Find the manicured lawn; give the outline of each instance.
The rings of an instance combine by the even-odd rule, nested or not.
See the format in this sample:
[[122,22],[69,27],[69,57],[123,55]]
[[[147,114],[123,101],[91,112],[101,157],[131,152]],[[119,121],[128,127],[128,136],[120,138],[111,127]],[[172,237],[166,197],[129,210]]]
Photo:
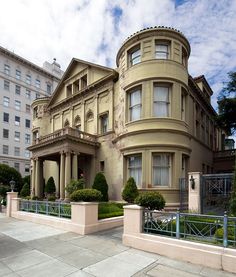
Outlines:
[[101,202],[103,203],[99,203],[98,210],[98,219],[111,218],[109,217],[123,216],[123,208],[124,204],[111,202]]

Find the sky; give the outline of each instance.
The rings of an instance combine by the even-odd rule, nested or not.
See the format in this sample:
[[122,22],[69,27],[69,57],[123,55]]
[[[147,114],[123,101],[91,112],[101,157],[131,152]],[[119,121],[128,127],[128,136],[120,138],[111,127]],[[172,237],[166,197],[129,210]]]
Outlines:
[[194,77],[204,74],[211,86],[214,92],[212,99],[213,106],[217,108],[217,97],[225,81],[227,81],[227,73],[236,70],[236,0],[102,0],[1,0],[0,30],[0,45],[40,66],[47,60],[52,62],[55,57],[63,70],[65,70],[73,57],[115,68],[115,61],[117,52],[124,40],[132,34],[146,27],[155,26],[166,26],[178,29],[187,37],[191,45],[191,53],[189,61],[189,74]]

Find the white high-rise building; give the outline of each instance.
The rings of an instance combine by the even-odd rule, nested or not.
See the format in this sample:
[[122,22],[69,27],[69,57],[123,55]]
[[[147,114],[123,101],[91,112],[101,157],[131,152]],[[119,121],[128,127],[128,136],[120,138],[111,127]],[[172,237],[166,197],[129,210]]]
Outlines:
[[31,111],[31,104],[34,99],[43,97],[50,96],[56,87],[63,73],[55,58],[52,63],[46,62],[40,67],[29,61],[0,46],[0,163],[6,164],[18,170],[22,176],[30,175],[30,151],[26,148],[31,145],[31,130],[32,126]]

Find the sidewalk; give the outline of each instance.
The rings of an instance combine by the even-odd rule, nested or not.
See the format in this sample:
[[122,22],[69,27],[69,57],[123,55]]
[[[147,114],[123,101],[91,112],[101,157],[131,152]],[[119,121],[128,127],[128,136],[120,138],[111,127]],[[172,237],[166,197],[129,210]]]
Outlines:
[[194,277],[198,276],[217,277],[233,277],[235,275],[221,271],[218,271],[208,268],[174,260],[157,255],[137,250],[124,246],[121,241],[122,233],[122,228],[118,228],[98,233],[93,235],[83,236],[73,233],[64,231],[46,226],[6,217],[0,212],[0,277],[4,276],[9,277],[64,277],[62,276],[74,277],[81,276],[85,277],[98,276],[104,277],[133,276],[139,277],[143,276],[172,277]]

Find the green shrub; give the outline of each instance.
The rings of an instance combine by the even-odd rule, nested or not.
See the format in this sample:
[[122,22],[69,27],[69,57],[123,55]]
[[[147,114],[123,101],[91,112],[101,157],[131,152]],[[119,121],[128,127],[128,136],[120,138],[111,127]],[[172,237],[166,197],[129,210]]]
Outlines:
[[25,184],[26,183],[30,185],[30,175],[28,175],[22,178],[22,183]]
[[4,185],[8,186],[11,180],[13,179],[15,182],[15,189],[13,190],[20,192],[22,188],[23,184],[22,181],[22,177],[20,173],[14,168],[4,164],[0,164],[0,183],[4,184]]
[[5,185],[0,185],[0,196],[4,198],[6,197],[7,192],[11,191],[10,190],[10,187]]
[[81,189],[83,190],[78,190],[74,192],[70,195],[70,199],[73,201],[77,202],[82,201],[89,202],[93,202],[100,201],[102,198],[102,193],[99,191],[95,189]]
[[135,200],[135,203],[139,205],[149,209],[150,210],[162,210],[165,206],[165,200],[163,196],[158,192],[157,192],[151,191],[153,192],[144,192],[139,195]]
[[230,213],[234,216],[236,216],[236,197],[235,197],[231,199],[229,205]]
[[56,197],[51,195],[52,196],[49,196],[47,200],[50,201],[54,202],[56,199]]
[[20,192],[20,196],[23,197],[29,196],[30,194],[30,185],[27,183],[25,183],[22,188]]
[[56,189],[54,180],[52,176],[51,176],[48,180],[45,187],[45,193],[50,194],[51,194],[55,193]]
[[100,172],[96,174],[92,188],[97,190],[101,192],[102,194],[102,201],[108,201],[108,185],[105,177],[103,173],[101,172]]
[[38,196],[34,196],[33,195],[32,200],[39,200],[39,197]]
[[[224,232],[223,227],[219,228],[218,228],[215,233],[215,237],[218,239],[223,239]],[[228,240],[235,240],[234,233],[235,232],[233,227],[228,227]]]
[[123,200],[127,201],[129,203],[134,203],[135,198],[139,195],[137,187],[135,181],[133,177],[130,177],[126,183],[126,184],[123,190],[122,195]]
[[73,193],[75,191],[80,190],[78,189],[83,189],[85,186],[85,182],[84,178],[80,178],[79,180],[71,180],[69,184],[68,183],[65,189],[68,193],[69,195]]
[[123,214],[123,204],[119,203],[109,202],[104,203],[103,201],[103,203],[99,203],[98,210],[98,219],[110,218],[111,217],[122,216]]

